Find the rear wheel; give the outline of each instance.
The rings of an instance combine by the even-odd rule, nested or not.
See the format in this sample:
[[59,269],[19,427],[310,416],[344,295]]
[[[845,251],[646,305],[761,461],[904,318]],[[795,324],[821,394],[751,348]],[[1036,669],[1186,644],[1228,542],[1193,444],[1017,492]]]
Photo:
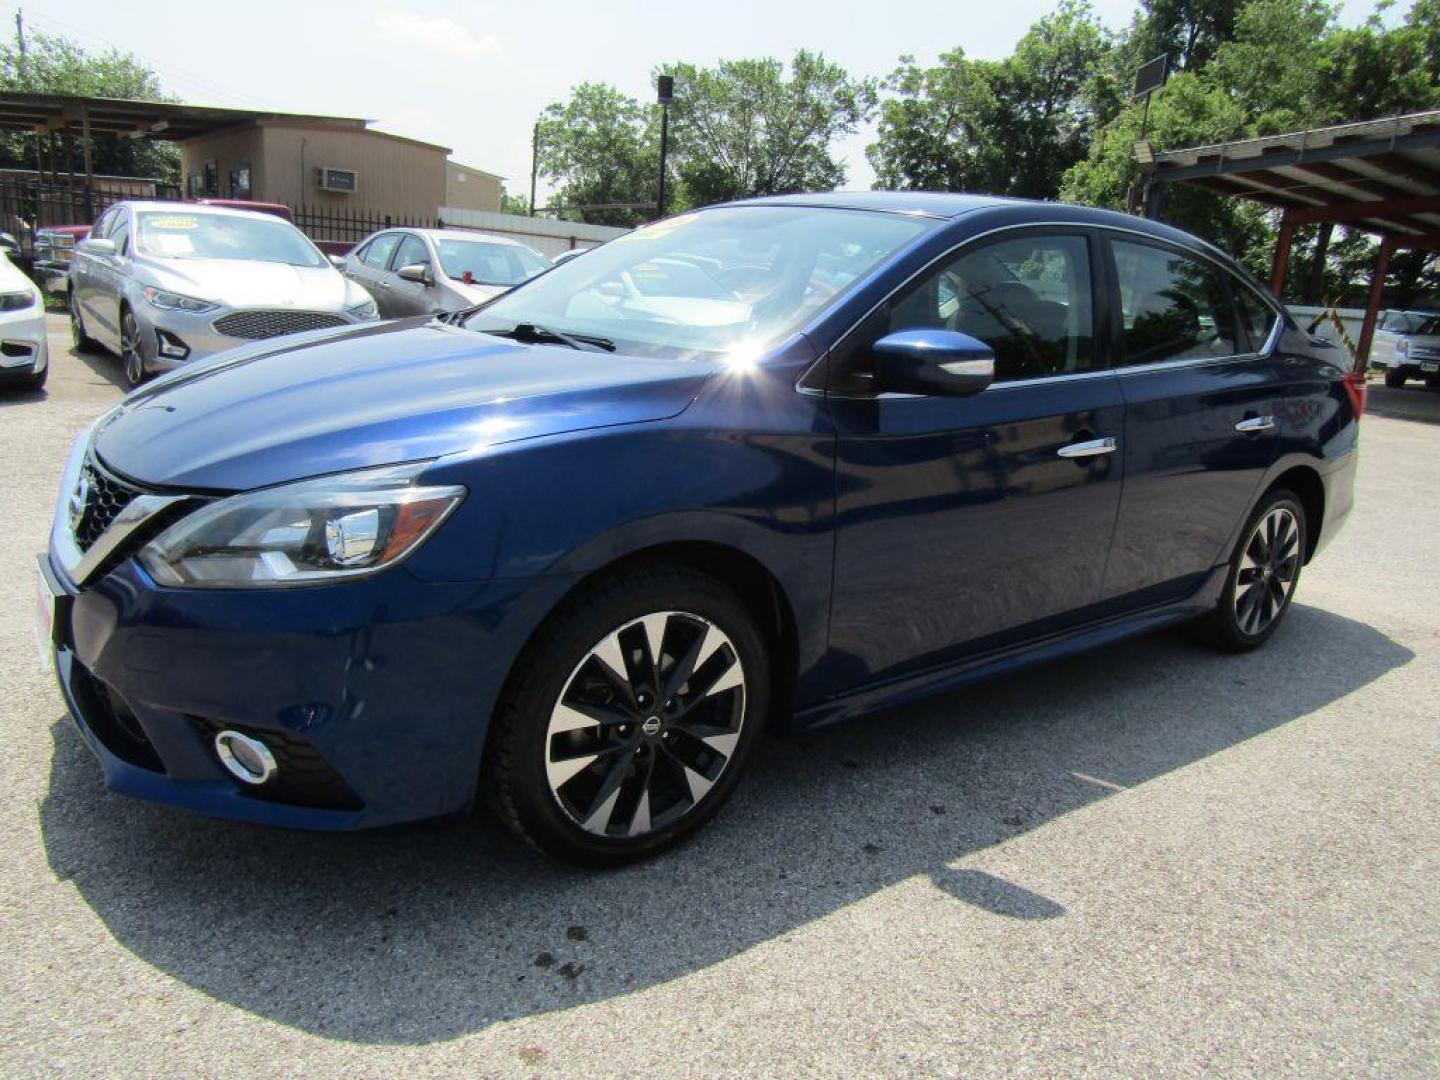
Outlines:
[[1307,524],[1303,506],[1292,492],[1280,488],[1267,494],[1250,518],[1233,555],[1225,587],[1212,619],[1216,639],[1223,648],[1245,652],[1264,643],[1274,632],[1288,610],[1298,584],[1308,540]]
[[1392,388],[1400,388],[1405,385],[1406,379],[1404,372],[1400,369],[1391,367],[1386,369],[1384,376],[1384,382],[1387,387]]
[[686,567],[661,565],[619,573],[581,595],[548,620],[516,667],[495,716],[482,784],[502,819],[540,850],[568,862],[595,867],[618,865],[662,851],[704,824],[729,797],[762,730],[768,702],[769,673],[763,640],[744,604],[720,581]]
[[129,309],[123,309],[121,316],[121,358],[124,377],[128,387],[137,387],[146,379],[146,373],[139,325],[134,315]]

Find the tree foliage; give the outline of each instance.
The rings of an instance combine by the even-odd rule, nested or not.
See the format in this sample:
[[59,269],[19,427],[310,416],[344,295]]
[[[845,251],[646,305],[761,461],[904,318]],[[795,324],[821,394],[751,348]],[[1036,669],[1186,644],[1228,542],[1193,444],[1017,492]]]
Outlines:
[[[40,33],[27,35],[27,50],[22,58],[16,40],[0,44],[0,89],[10,92],[93,96],[152,101],[177,101],[165,93],[156,74],[133,55],[113,49],[91,54],[67,38]],[[159,178],[178,183],[179,151],[172,143],[147,140],[131,140],[96,134],[93,139],[92,166],[95,173]],[[0,163],[7,167],[34,168],[36,164],[35,136],[22,133],[8,133],[0,137]],[[83,172],[83,152],[78,139],[73,140],[71,162],[76,172]],[[58,163],[64,169],[63,140],[54,140]]]
[[574,88],[569,101],[548,105],[537,127],[540,172],[558,187],[551,204],[563,217],[606,225],[631,226],[649,219],[654,214],[645,210],[615,208],[614,204],[655,203],[658,172],[658,118],[647,108],[608,84],[582,83]]
[[936,67],[923,68],[907,55],[885,84],[890,95],[881,107],[878,141],[868,149],[880,187],[920,189],[974,190],[1034,197],[1053,197],[1064,171],[1085,155],[1101,104],[1112,92],[1102,76],[1112,41],[1084,0],[1066,0],[1054,12],[1040,19],[1020,40],[1013,55],[1001,61],[971,60],[960,47],[942,54]]

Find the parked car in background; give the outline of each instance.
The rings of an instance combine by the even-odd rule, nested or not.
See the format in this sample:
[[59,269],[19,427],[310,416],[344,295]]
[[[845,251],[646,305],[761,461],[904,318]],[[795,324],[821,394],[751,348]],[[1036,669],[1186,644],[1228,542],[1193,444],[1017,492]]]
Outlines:
[[108,208],[87,239],[77,246],[69,277],[71,327],[76,348],[85,349],[98,345],[121,356],[126,383],[137,386],[147,376],[249,341],[367,321],[377,317],[376,305],[364,290],[350,282],[294,225],[271,215],[189,203],[125,202]]
[[67,225],[40,228],[35,235],[32,267],[34,278],[45,293],[64,293],[68,288],[68,277],[75,246],[90,233],[90,225]]
[[559,265],[578,257],[586,252],[594,249],[587,247],[575,247],[560,253],[552,258],[553,265]]
[[1342,351],[1311,339],[1267,292],[1218,249],[1155,221],[1074,206],[953,194],[869,192],[768,198],[709,208],[649,225],[538,277],[463,317],[403,321],[251,349],[195,374],[179,370],[127,399],[77,438],[63,474],[37,611],[69,707],[115,790],[210,814],[291,827],[351,829],[444,815],[483,800],[541,850],[586,865],[614,865],[670,846],[716,813],[771,730],[822,725],[1180,621],[1200,619],[1225,650],[1259,648],[1285,620],[1304,566],[1340,528],[1350,509],[1365,383]]
[[1374,334],[1369,361],[1370,365],[1383,368],[1385,385],[1394,388],[1402,387],[1409,378],[1422,378],[1431,389],[1440,388],[1440,311],[1411,311],[1391,310],[1384,313]]
[[505,237],[462,230],[391,228],[370,236],[344,258],[343,273],[364,287],[376,301],[382,318],[444,313],[463,309],[491,298],[550,268],[552,264],[542,255],[522,243]]
[[231,209],[251,211],[273,215],[293,224],[293,214],[287,205],[280,203],[254,201],[250,200],[215,198],[202,198],[195,201],[197,205],[213,206]]
[[17,386],[24,389],[35,390],[43,386],[48,375],[48,349],[43,295],[33,281],[11,262],[8,255],[0,254],[0,389]]

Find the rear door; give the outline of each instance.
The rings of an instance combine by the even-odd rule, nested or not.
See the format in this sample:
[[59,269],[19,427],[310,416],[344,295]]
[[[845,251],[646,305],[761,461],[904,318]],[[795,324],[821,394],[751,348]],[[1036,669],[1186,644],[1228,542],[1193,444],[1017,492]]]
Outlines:
[[1279,317],[1269,303],[1219,263],[1199,254],[1147,238],[1114,232],[1105,238],[1113,289],[1113,333],[1118,341],[1119,382],[1125,399],[1124,450],[1125,486],[1105,580],[1105,596],[1129,608],[1182,597],[1202,583],[1211,569],[1228,559],[1230,539],[1257,496],[1259,483],[1277,453],[1282,379],[1273,351]]
[[[1105,366],[1097,240],[1081,228],[1014,229],[963,246],[869,315],[835,351],[830,363],[828,398],[837,429],[837,521],[831,643],[842,687],[880,679],[1049,632],[1085,618],[1084,608],[1097,602],[1121,491],[1121,457],[1114,452],[1125,418],[1117,377]],[[873,343],[887,333],[919,327],[943,327],[980,337],[997,353],[997,381],[971,398],[873,392],[868,382]]]

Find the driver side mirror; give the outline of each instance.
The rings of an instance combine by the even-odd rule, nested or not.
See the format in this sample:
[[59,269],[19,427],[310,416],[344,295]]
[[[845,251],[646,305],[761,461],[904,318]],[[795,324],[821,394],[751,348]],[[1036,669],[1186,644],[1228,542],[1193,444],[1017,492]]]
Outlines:
[[407,264],[397,270],[397,274],[401,279],[422,284],[427,286],[433,283],[433,278],[429,265],[423,263]]
[[992,348],[970,335],[947,330],[926,328],[901,331],[884,336],[872,346],[875,382],[878,390],[937,396],[968,396],[978,393],[991,384],[995,375],[995,358]]
[[78,250],[86,254],[98,256],[114,256],[117,252],[116,244],[111,240],[104,238],[88,238],[80,242]]

